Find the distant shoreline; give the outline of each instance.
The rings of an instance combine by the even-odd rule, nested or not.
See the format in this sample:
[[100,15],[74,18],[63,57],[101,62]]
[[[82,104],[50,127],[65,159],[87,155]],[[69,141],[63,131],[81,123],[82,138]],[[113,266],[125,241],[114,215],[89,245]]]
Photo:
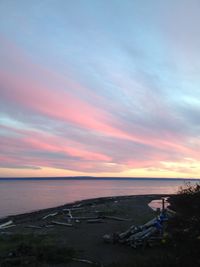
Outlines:
[[4,181],[23,180],[150,180],[157,181],[155,180],[170,181],[200,181],[200,178],[165,178],[159,177],[161,178],[145,177],[93,177],[87,176],[89,177],[81,176],[75,176],[73,177],[0,177],[0,181]]

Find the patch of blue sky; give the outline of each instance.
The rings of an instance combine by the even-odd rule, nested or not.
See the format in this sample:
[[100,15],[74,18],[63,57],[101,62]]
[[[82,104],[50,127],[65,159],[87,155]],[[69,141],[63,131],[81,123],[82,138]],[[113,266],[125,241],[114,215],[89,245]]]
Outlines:
[[27,129],[27,125],[23,123],[20,121],[18,121],[2,114],[1,115],[0,120],[0,124],[4,126],[12,127],[16,129]]
[[26,130],[27,129],[26,125],[25,125],[21,122],[14,120],[8,117],[1,114],[0,119],[0,136],[11,137],[18,137],[23,136],[23,134],[18,132],[12,129],[22,129]]
[[22,135],[18,133],[14,132],[9,129],[2,127],[0,123],[0,136],[3,137],[21,137]]
[[37,119],[36,121],[34,118],[34,116],[29,116],[29,118],[27,118],[27,116],[22,114],[19,116],[15,116],[13,115],[12,117],[7,114],[1,114],[0,119],[0,126],[2,126],[2,129],[4,133],[15,136],[22,136],[27,134],[29,130],[30,131],[39,132],[41,133],[50,128],[47,127],[50,127],[49,124],[45,125],[43,120],[43,127],[42,128],[41,121]]
[[[174,71],[176,67],[170,62],[170,54],[165,43],[165,40],[155,25],[155,20],[150,16],[147,21],[145,17],[149,4],[143,8],[137,1],[133,4],[129,1],[122,5],[118,2],[112,2],[108,4],[104,1],[100,4],[97,0],[92,3],[87,1],[79,1],[78,5],[61,1],[59,6],[52,1],[50,3],[37,1],[27,4],[24,2],[23,9],[13,2],[7,6],[7,12],[1,12],[3,24],[1,28],[19,43],[22,49],[28,52],[32,60],[57,72],[64,75],[74,76],[77,81],[83,82],[87,87],[103,97],[126,104],[131,105],[137,101],[137,95],[134,99],[129,97],[114,78],[123,79],[129,79],[133,81],[132,90],[139,95],[138,90],[145,91],[157,90],[158,86],[170,100],[176,101],[188,85],[183,76],[178,71]],[[145,88],[141,77],[137,77],[137,72],[143,72],[150,76],[154,77],[155,86],[146,86]],[[119,17],[126,14],[123,21]],[[193,84],[192,88],[199,86]],[[105,13],[105,18],[102,17],[103,13]],[[134,51],[131,55],[130,50]],[[127,53],[127,46],[129,50]]]

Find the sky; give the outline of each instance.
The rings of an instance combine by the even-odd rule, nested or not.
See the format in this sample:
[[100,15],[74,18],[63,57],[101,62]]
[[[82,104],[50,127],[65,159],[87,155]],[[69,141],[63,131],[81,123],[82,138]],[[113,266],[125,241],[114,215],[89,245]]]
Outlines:
[[22,0],[0,0],[0,177],[81,176],[147,177],[196,178],[200,177],[200,21],[200,0],[122,0],[36,0],[32,1]]

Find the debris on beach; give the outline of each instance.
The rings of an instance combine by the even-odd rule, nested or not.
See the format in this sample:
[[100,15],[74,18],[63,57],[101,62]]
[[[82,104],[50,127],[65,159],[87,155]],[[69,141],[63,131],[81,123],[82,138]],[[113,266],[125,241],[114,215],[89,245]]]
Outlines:
[[2,228],[0,228],[1,229],[6,229],[11,228],[17,226],[15,224],[11,224],[11,225],[6,226]]
[[73,208],[80,208],[83,204],[84,203],[81,203],[73,205]]
[[163,239],[165,223],[172,214],[166,208],[165,210],[164,201],[163,199],[162,207],[162,211],[159,216],[156,217],[144,224],[139,226],[132,225],[125,231],[120,233],[106,234],[103,237],[104,242],[107,243],[114,243],[112,244],[119,243],[126,244],[134,248],[141,247],[146,247],[147,245],[151,246],[157,243]]
[[103,236],[103,239],[105,243],[121,243],[129,245],[134,248],[135,248],[142,245],[144,246],[148,245],[152,245],[152,241],[162,239],[164,222],[168,220],[166,214],[162,213],[157,217],[143,225],[139,226],[132,225],[129,229],[124,232],[119,233],[107,234]]
[[73,225],[73,224],[62,222],[56,221],[52,221],[51,223],[56,225],[67,226],[68,227],[72,227]]
[[[72,211],[77,211],[78,210],[79,211],[83,209],[83,207],[74,207],[70,208],[71,212]],[[61,210],[63,211],[66,212],[64,211],[69,211],[69,209],[69,208],[65,208]]]
[[71,209],[67,209],[69,218],[72,219],[73,217],[71,211]]
[[3,229],[11,228],[12,227],[16,226],[15,223],[14,225],[12,220],[9,221],[1,224],[0,225],[0,230]]
[[50,217],[54,217],[54,216],[58,215],[58,212],[56,212],[54,213],[48,214],[42,218],[44,220]]
[[73,217],[74,220],[94,220],[101,219],[101,217],[97,216],[99,217],[95,216],[83,216],[81,217]]
[[94,262],[90,260],[76,258],[72,258],[71,260],[77,262],[85,263],[91,265],[95,266],[94,265],[101,267],[103,267],[103,264],[101,264]]
[[55,226],[51,224],[48,225],[45,225],[46,228],[53,228]]
[[119,217],[111,216],[102,216],[106,219],[109,219],[119,221],[131,221],[132,219],[123,218]]

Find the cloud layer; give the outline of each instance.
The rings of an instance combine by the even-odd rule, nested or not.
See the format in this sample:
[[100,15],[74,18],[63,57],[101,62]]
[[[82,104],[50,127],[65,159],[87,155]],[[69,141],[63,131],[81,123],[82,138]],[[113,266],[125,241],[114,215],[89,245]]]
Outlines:
[[200,43],[199,26],[200,20],[199,15],[200,5],[198,1],[180,0],[163,2],[155,0],[149,2],[143,1],[66,1],[37,1],[29,2],[21,0],[16,2],[10,1],[1,1],[0,6],[0,134],[0,176],[8,176],[83,175],[179,177],[199,177],[200,169],[200,123],[200,64],[199,47]]

